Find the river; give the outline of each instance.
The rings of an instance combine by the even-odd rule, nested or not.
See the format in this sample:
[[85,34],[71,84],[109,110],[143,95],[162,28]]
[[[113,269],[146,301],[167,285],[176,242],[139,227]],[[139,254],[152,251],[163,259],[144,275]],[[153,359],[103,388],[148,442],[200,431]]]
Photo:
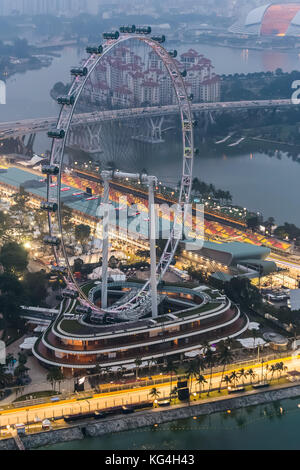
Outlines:
[[178,421],[156,427],[140,429],[96,438],[87,438],[83,441],[79,441],[55,445],[46,447],[47,450],[160,450],[300,450],[300,442],[298,430],[300,422],[300,410],[298,406],[300,399],[289,399],[264,405],[248,407],[228,413],[218,413],[213,415]]
[[[300,216],[297,205],[298,195],[298,182],[300,178],[300,165],[283,153],[281,159],[271,158],[264,153],[247,151],[242,150],[233,152],[228,151],[224,152],[224,145],[222,149],[216,148],[210,153],[201,152],[195,163],[195,176],[220,188],[228,190],[232,193],[235,202],[247,207],[252,210],[262,212],[266,217],[273,216],[280,223],[287,221],[300,225]],[[68,47],[60,51],[61,57],[55,57],[50,67],[18,74],[7,80],[7,104],[0,106],[0,121],[14,121],[27,118],[54,116],[58,114],[58,106],[50,97],[50,91],[56,81],[68,82],[70,78],[70,68],[79,63],[85,53],[84,48]],[[273,70],[280,67],[287,71],[299,68],[299,56],[296,51],[286,52],[230,49],[225,47],[187,44],[178,46],[179,51],[186,50],[190,47],[194,47],[212,60],[217,73],[228,73]],[[167,175],[174,180],[178,179],[181,169],[180,159],[175,160],[171,152],[164,151],[164,157],[156,160],[152,158],[146,162],[148,171],[153,171],[160,177]],[[38,136],[35,150],[42,153],[49,147],[49,143],[44,136]]]

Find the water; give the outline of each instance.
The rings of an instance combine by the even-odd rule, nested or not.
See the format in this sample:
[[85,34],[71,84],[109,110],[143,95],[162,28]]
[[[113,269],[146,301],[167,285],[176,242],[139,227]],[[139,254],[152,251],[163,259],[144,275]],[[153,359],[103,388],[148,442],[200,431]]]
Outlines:
[[249,73],[253,72],[274,71],[278,68],[282,68],[283,71],[288,72],[299,69],[300,63],[300,53],[294,50],[284,52],[273,50],[268,50],[262,51],[258,50],[233,48],[191,43],[178,46],[173,46],[180,52],[185,52],[188,48],[193,48],[210,59],[215,67],[215,72],[219,74]]
[[[196,159],[194,172],[196,176],[220,188],[228,190],[232,193],[234,201],[252,210],[262,212],[266,217],[274,216],[279,223],[287,221],[300,225],[300,215],[297,210],[296,201],[298,197],[298,183],[300,175],[300,165],[283,154],[281,160],[271,158],[264,153],[247,151],[231,152],[222,150],[216,147],[214,152],[201,152],[201,156]],[[56,81],[68,82],[70,78],[70,68],[80,62],[81,58],[85,55],[84,48],[68,47],[61,51],[61,57],[54,59],[50,67],[19,74],[9,79],[7,83],[7,105],[0,106],[0,121],[16,120],[30,118],[53,116],[58,115],[58,105],[50,98],[50,91]],[[273,70],[280,67],[287,71],[299,68],[299,56],[296,51],[284,52],[270,51],[244,50],[200,44],[190,44],[178,46],[179,51],[187,50],[191,46],[212,59],[218,73],[250,72],[265,70]],[[164,146],[162,159],[148,158],[141,163],[141,167],[146,167],[149,172],[153,172],[166,181],[177,183],[181,168],[180,158],[175,158],[169,147]],[[50,147],[50,143],[43,135],[39,135],[36,144],[35,151],[44,152]]]
[[240,410],[232,411],[230,415],[224,412],[198,418],[197,420],[189,419],[174,422],[157,427],[139,429],[132,431],[109,435],[98,438],[88,438],[84,440],[47,447],[47,450],[147,450],[300,450],[299,428],[300,418],[299,399],[289,399],[281,402],[277,401],[270,404],[244,408]]

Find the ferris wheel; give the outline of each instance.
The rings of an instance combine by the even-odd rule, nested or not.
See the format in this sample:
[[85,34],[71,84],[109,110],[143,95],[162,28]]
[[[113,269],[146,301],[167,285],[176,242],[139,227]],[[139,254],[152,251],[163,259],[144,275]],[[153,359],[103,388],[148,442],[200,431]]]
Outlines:
[[[181,72],[175,59],[177,54],[175,50],[169,52],[161,45],[166,41],[164,36],[151,36],[151,27],[120,27],[120,32],[104,33],[104,45],[87,47],[88,58],[78,67],[74,67],[71,71],[74,79],[68,94],[57,99],[61,107],[56,127],[47,134],[53,139],[49,165],[43,166],[43,172],[47,177],[47,201],[42,208],[48,212],[49,234],[44,240],[45,244],[53,247],[57,266],[55,270],[63,274],[67,283],[66,297],[79,300],[78,312],[96,311],[100,310],[82,289],[74,275],[70,263],[62,223],[62,204],[63,178],[66,165],[65,154],[70,132],[75,120],[90,120],[88,113],[75,114],[75,110],[85,99],[92,75],[116,49],[127,44],[142,44],[147,46],[151,52],[164,66],[169,80],[172,86],[174,97],[178,105],[178,115],[180,119],[182,146],[182,172],[180,176],[179,196],[176,204],[177,212],[176,217],[185,220],[185,206],[190,202],[194,156],[194,134],[193,129],[195,125],[191,108],[191,98],[187,92],[184,80],[186,72]],[[155,285],[159,284],[168,270],[174,258],[179,242],[178,234],[174,224],[158,264],[155,257]],[[152,285],[151,280],[147,281],[133,297],[123,304],[105,309],[108,312],[119,312],[133,310],[145,299],[149,300],[151,288],[153,295],[154,287],[152,277]],[[106,119],[108,112],[99,113],[99,120]],[[89,114],[95,119],[96,110]]]

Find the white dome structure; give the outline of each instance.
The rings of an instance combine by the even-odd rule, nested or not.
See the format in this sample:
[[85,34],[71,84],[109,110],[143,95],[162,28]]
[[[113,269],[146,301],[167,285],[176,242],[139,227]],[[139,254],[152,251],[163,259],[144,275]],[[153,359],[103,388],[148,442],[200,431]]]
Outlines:
[[236,34],[264,36],[276,36],[280,37],[289,36],[300,36],[300,3],[288,3],[286,4],[267,4],[250,11],[246,17],[242,18],[231,27],[229,31]]

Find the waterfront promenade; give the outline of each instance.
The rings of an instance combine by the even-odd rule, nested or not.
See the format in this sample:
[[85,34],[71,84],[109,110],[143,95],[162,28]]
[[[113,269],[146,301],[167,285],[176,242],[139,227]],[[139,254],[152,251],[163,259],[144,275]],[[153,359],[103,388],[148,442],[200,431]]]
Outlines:
[[[141,381],[135,384],[118,386],[114,385],[104,385],[101,393],[96,393],[92,390],[81,396],[76,394],[62,395],[59,401],[55,402],[45,399],[46,402],[40,403],[34,401],[23,402],[6,405],[2,404],[2,409],[0,409],[0,427],[10,426],[20,423],[27,423],[45,419],[53,419],[62,417],[66,415],[84,413],[95,411],[118,406],[134,404],[147,401],[154,400],[151,396],[151,391],[153,386],[153,379],[149,385],[145,382]],[[203,404],[205,399],[213,402],[220,399],[228,398],[228,394],[223,383],[221,395],[217,391],[211,392],[211,397],[207,397],[207,390],[203,391],[199,401],[199,387],[195,378],[191,380],[191,401],[196,400]],[[171,388],[170,377],[166,376],[167,377],[157,376],[155,387],[159,393],[159,399],[169,398]],[[289,371],[296,371],[300,372],[300,355],[297,355],[279,359],[287,368],[285,375]],[[251,364],[243,366],[236,364],[237,368],[232,364],[226,371],[226,375],[230,375],[234,370],[236,371],[242,367],[246,370],[251,368],[256,375],[257,379],[252,382],[260,381],[262,366],[260,362],[254,366]],[[211,389],[217,390],[219,388],[222,372],[220,371],[212,375],[211,385]],[[274,376],[270,391],[274,387],[290,387],[291,385],[286,378],[281,378],[279,382]],[[244,385],[246,388],[246,393],[254,394],[258,392],[251,389],[251,385],[248,380],[244,380]],[[269,366],[278,362],[278,358],[264,363],[264,367]],[[174,376],[172,382],[172,387],[176,386],[176,380]],[[206,375],[207,383],[211,379]],[[245,396],[244,392],[241,396]]]

